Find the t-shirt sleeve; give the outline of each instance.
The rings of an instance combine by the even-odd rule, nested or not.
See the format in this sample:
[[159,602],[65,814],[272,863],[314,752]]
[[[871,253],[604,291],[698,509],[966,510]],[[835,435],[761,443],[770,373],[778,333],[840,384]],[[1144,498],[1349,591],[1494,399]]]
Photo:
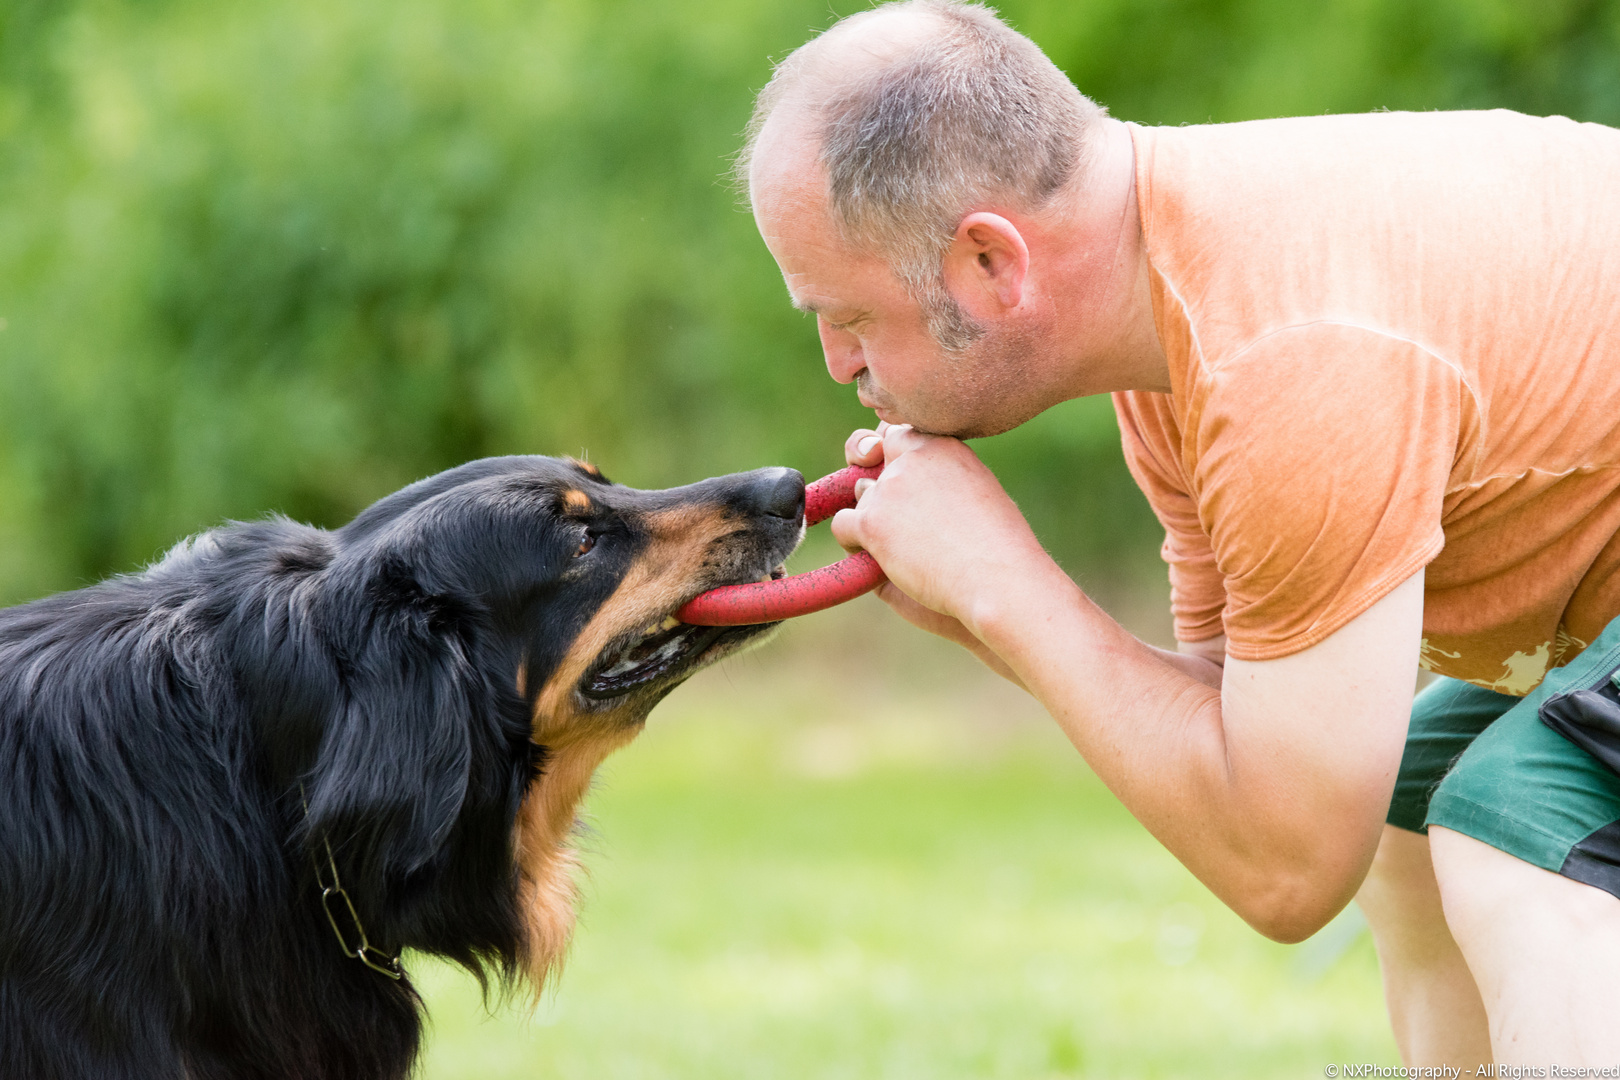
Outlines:
[[1226,600],[1224,583],[1183,472],[1181,440],[1168,394],[1122,391],[1113,395],[1126,464],[1166,533],[1161,555],[1168,566],[1176,640],[1195,643],[1224,634],[1222,618]]
[[1203,373],[1190,393],[1183,456],[1186,488],[1224,590],[1223,624],[1231,657],[1258,661],[1290,655],[1316,644],[1359,615],[1436,556],[1443,547],[1442,505],[1458,450],[1464,385],[1454,369],[1414,343],[1357,327],[1324,323],[1278,331]]

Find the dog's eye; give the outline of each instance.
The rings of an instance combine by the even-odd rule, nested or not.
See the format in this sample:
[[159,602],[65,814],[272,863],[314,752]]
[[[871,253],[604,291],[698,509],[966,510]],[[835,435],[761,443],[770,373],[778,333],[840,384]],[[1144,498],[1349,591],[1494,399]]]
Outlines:
[[583,556],[588,553],[596,546],[597,538],[595,534],[591,533],[587,533],[582,539],[575,551],[575,557]]

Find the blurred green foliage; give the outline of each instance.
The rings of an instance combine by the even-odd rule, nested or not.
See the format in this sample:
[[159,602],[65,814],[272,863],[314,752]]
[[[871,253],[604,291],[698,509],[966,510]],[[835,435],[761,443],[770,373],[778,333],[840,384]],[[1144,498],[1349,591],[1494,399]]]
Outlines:
[[[869,416],[823,373],[812,325],[790,309],[772,262],[721,177],[770,60],[859,5],[845,0],[455,0],[3,0],[0,32],[0,601],[21,599],[139,564],[188,531],[272,509],[331,525],[395,486],[478,454],[586,451],[618,479],[648,487],[778,461],[815,473],[838,465],[843,434]],[[1116,116],[1159,124],[1327,111],[1502,106],[1620,123],[1620,4],[1607,0],[1008,0],[1002,10]],[[1124,474],[1106,401],[1071,404],[981,447],[1056,551],[1082,571],[1153,557],[1156,528]]]

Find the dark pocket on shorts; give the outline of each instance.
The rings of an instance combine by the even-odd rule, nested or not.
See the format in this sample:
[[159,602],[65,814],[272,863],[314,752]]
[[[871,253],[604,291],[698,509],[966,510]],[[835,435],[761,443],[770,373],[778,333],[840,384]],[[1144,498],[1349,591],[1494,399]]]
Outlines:
[[1543,723],[1587,752],[1613,772],[1620,774],[1620,691],[1613,680],[1618,672],[1607,672],[1594,686],[1551,696],[1537,711]]

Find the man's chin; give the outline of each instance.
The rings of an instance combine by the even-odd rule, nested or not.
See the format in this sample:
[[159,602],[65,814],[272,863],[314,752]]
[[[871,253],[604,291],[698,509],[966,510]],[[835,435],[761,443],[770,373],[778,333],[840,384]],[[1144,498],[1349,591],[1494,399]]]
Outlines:
[[909,424],[918,432],[931,435],[947,436],[962,440],[984,438],[1001,434],[1019,425],[1023,421],[989,421],[979,420],[964,422],[959,420],[952,422],[940,420],[915,420],[889,410],[875,410],[879,419],[892,425]]
[[907,408],[891,400],[872,401],[863,393],[860,397],[862,405],[873,410],[879,420],[891,425],[908,424],[921,433],[948,436],[963,440],[987,437],[1003,433],[1017,426],[1029,417],[1018,418],[963,415],[959,412],[950,415],[936,414],[935,410],[926,407],[918,409]]
[[985,438],[1005,433],[1024,421],[1004,422],[985,422],[957,427],[949,431],[935,431],[930,433],[950,436],[962,441]]

